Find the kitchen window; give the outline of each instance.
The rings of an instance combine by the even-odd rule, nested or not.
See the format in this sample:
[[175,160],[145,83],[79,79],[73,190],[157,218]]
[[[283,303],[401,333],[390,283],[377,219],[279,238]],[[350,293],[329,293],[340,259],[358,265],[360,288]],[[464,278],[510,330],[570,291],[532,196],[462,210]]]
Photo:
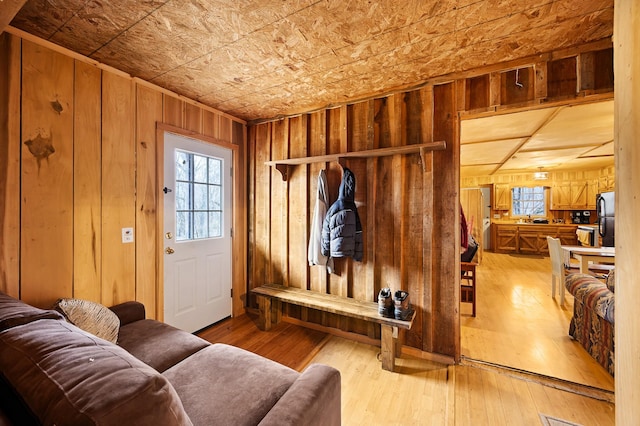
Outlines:
[[546,206],[545,187],[541,186],[534,187],[512,187],[512,216],[525,216],[529,217],[536,216],[546,216]]

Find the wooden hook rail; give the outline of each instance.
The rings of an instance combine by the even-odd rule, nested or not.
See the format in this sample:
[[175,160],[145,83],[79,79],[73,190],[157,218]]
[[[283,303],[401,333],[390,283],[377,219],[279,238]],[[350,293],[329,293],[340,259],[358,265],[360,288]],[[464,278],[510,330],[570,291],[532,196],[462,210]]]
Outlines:
[[398,147],[392,147],[335,154],[279,160],[267,161],[264,165],[273,166],[281,173],[283,181],[287,181],[294,166],[322,162],[331,162],[336,161],[344,168],[347,159],[370,158],[388,156],[400,154],[404,155],[409,154],[420,153],[421,161],[424,171],[425,167],[424,155],[428,151],[446,150],[446,145],[445,141],[438,141],[429,143],[409,145]]

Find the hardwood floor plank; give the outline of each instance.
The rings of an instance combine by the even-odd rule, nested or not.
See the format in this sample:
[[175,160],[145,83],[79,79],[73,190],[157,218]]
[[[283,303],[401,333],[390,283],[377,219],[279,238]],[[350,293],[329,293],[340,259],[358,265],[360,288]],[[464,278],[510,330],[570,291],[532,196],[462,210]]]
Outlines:
[[485,252],[482,263],[477,267],[477,317],[461,316],[461,352],[463,356],[529,371],[607,390],[614,390],[614,379],[586,351],[581,345],[570,338],[568,333],[573,307],[573,297],[567,292],[564,307],[551,297],[551,267],[549,257],[501,254]]
[[239,317],[223,321],[197,333],[202,338],[213,343],[224,343],[242,348],[278,362],[298,371],[303,370],[326,342],[328,336],[324,333],[282,322],[273,327],[269,332],[258,330],[256,315],[246,314]]
[[[462,365],[450,366],[405,355],[397,359],[397,373],[383,371],[379,360],[380,348],[285,322],[278,323],[271,331],[265,332],[258,329],[256,315],[249,314],[223,321],[197,334],[211,342],[227,343],[249,350],[300,371],[312,362],[330,365],[340,370],[342,381],[342,425],[442,425],[451,426],[540,425],[540,413],[589,426],[609,426],[615,423],[614,404],[547,386],[496,368],[492,369],[474,365]],[[467,331],[473,336],[467,343],[489,338],[484,344],[485,348],[471,346],[474,350],[491,355],[500,349],[488,347],[496,345],[506,351],[503,340],[510,344],[519,340],[504,332],[503,328],[522,334],[522,326],[508,324],[501,328],[497,318],[486,318],[482,316],[480,320],[492,326],[492,330],[479,329],[474,321]],[[516,359],[534,355],[543,358],[552,346],[560,353],[567,347],[573,351],[566,361],[557,360],[553,363],[565,369],[582,361],[573,341],[566,342],[561,326],[550,343],[538,344],[545,350],[513,349],[509,357]],[[486,292],[497,300],[504,299],[508,295],[522,305],[549,305],[543,289],[506,289],[497,287]],[[553,318],[540,329],[554,330],[553,322],[565,318],[564,310],[560,309],[555,313],[529,312],[542,325],[545,318]],[[512,312],[508,316],[522,320],[527,314]]]
[[546,386],[493,370],[470,365],[449,366],[405,355],[397,359],[397,372],[383,371],[379,359],[380,347],[357,342],[282,321],[269,332],[258,330],[256,315],[244,315],[221,322],[197,334],[211,342],[222,342],[247,349],[300,371],[311,362],[330,365],[341,371],[342,389],[342,425],[434,425],[461,426],[540,425],[539,414],[543,413],[587,426],[614,426],[614,408],[613,404]]

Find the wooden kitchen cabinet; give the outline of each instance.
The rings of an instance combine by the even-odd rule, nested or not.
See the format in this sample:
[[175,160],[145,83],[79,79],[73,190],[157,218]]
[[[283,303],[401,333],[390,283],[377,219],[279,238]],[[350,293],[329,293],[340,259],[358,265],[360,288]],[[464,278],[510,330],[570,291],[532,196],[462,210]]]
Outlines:
[[595,202],[598,189],[598,180],[590,180],[589,181],[561,182],[555,183],[551,188],[551,201],[550,210],[595,210]]
[[598,180],[587,181],[587,198],[586,209],[591,210],[596,210],[596,197],[599,192],[598,189]]
[[604,176],[600,176],[597,186],[597,193],[605,192],[610,191],[614,191],[615,189],[615,176],[613,175],[608,175]]
[[495,252],[517,252],[517,241],[518,227],[514,225],[500,225],[496,224],[495,227],[494,239],[495,243]]
[[586,208],[587,202],[587,182],[571,182],[571,208],[575,208],[582,209]]
[[511,210],[511,189],[509,184],[494,184],[494,188],[493,197],[494,197],[493,208],[495,210]]
[[520,225],[500,224],[493,224],[494,229],[493,234],[495,243],[495,251],[499,253],[510,253],[527,254],[544,255],[548,254],[548,247],[546,237],[549,236],[560,239],[562,245],[577,245],[577,240],[576,229],[578,225],[546,225],[524,224]]
[[519,227],[518,230],[517,245],[517,249],[518,253],[525,254],[538,254],[539,252],[538,230],[532,226],[528,227]]

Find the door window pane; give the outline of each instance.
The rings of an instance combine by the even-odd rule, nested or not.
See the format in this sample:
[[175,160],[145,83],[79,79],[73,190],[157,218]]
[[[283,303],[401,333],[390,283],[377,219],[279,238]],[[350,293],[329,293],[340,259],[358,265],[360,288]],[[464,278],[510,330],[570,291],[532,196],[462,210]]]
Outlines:
[[221,211],[221,187],[216,185],[210,185],[209,188],[209,210]]
[[209,212],[209,224],[210,232],[215,236],[222,236],[222,212]]
[[199,239],[206,238],[210,236],[208,232],[207,213],[205,212],[194,212],[194,232],[193,239]]
[[191,159],[190,155],[188,153],[177,151],[176,154],[176,168],[175,172],[176,176],[176,180],[183,181],[187,181],[190,179]]
[[221,173],[222,161],[219,159],[209,158],[209,183],[214,184],[221,185]]
[[176,238],[180,241],[197,239],[221,237],[223,226],[222,214],[223,206],[222,175],[223,163],[221,159],[180,151],[176,151]]
[[207,158],[199,155],[193,155],[194,169],[194,181],[197,182],[207,183]]
[[190,187],[189,183],[181,182],[176,182],[176,196],[175,200],[176,206],[176,210],[188,210],[191,203],[190,191]]
[[191,229],[190,216],[188,212],[176,212],[176,238],[178,241],[191,239],[190,230]]
[[196,183],[194,186],[194,210],[207,210],[208,202],[207,195],[208,185],[204,184],[200,184]]

